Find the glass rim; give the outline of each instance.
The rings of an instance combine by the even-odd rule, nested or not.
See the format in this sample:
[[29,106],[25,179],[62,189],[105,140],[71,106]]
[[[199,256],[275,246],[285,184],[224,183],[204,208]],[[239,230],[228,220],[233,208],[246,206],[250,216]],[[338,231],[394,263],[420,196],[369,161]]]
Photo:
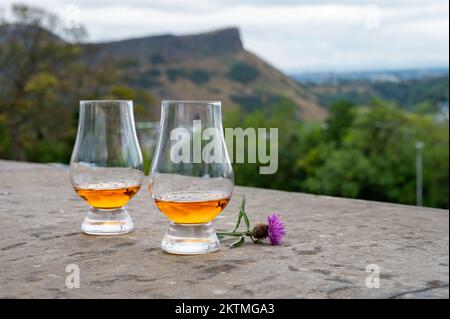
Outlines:
[[188,104],[206,104],[211,105],[209,104],[217,105],[221,105],[221,101],[219,100],[162,100],[161,103],[163,105],[174,103],[183,104],[181,103]]
[[133,103],[133,100],[106,100],[102,99],[104,100],[79,100],[80,105],[81,104],[88,103],[131,103],[129,102]]

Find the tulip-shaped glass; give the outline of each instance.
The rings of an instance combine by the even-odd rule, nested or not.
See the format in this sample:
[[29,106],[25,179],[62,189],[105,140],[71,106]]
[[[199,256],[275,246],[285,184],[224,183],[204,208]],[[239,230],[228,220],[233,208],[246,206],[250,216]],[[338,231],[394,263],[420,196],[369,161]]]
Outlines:
[[83,233],[98,235],[110,235],[126,233],[133,230],[133,223],[125,207],[129,200],[139,191],[144,178],[143,161],[136,134],[134,122],[132,101],[119,101],[93,100],[91,101],[80,101],[78,132],[70,163],[70,173],[71,181],[77,194],[85,200],[91,207],[81,226]]
[[211,224],[211,220],[219,214],[226,207],[230,200],[234,184],[233,172],[224,139],[221,115],[221,102],[207,101],[163,101],[161,111],[160,134],[151,165],[149,190],[156,205],[167,217],[171,222],[168,230],[163,239],[161,246],[165,252],[177,254],[202,254],[215,251],[220,248],[220,244]]

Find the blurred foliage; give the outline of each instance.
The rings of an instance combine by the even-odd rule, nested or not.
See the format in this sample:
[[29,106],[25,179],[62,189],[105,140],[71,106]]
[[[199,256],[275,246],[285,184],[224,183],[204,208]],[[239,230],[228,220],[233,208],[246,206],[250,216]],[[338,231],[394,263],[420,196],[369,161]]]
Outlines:
[[171,82],[174,82],[179,79],[183,79],[188,78],[194,83],[198,85],[201,85],[208,82],[210,79],[210,75],[207,71],[200,69],[195,69],[189,72],[184,69],[180,68],[169,68],[166,70],[166,74],[168,78]]
[[233,80],[246,84],[254,80],[259,77],[259,72],[256,68],[251,65],[244,62],[235,62],[231,67],[228,73],[228,77]]
[[[113,64],[98,66],[85,63],[81,56],[91,54],[86,50],[82,50],[78,43],[84,33],[83,29],[66,29],[58,18],[42,10],[22,5],[12,5],[12,21],[3,21],[0,27],[4,30],[12,30],[10,37],[7,32],[0,35],[0,158],[41,162],[69,162],[76,133],[79,99],[134,99],[136,117],[143,120],[149,119],[151,115],[148,105],[153,104],[152,97],[142,90],[131,89],[117,81],[119,75]],[[64,40],[54,34],[65,35]]]
[[188,77],[188,75],[185,69],[179,68],[170,68],[166,70],[166,74],[169,79],[171,82],[175,82],[178,78],[184,78]]
[[232,101],[239,105],[244,112],[250,112],[258,109],[266,105],[270,105],[280,101],[284,98],[280,95],[268,94],[269,93],[262,94],[258,94],[258,92],[254,92],[254,94],[248,95],[250,94],[232,95],[230,96]]
[[197,69],[199,70],[194,70],[190,73],[190,77],[191,81],[199,85],[203,84],[209,81],[210,76],[208,72],[203,70]]
[[153,54],[150,58],[151,63],[154,64],[163,64],[165,61],[164,57],[162,55],[158,54]]
[[449,132],[448,121],[437,121],[433,116],[408,112],[383,100],[373,100],[369,107],[357,107],[351,103],[343,101],[337,102],[331,106],[328,120],[324,123],[315,123],[299,122],[296,118],[296,107],[290,100],[284,100],[242,116],[237,109],[226,113],[224,127],[261,128],[279,127],[279,163],[278,172],[273,175],[260,175],[257,164],[234,164],[236,183],[240,185],[255,186],[286,190],[410,204],[415,204],[416,188],[416,156],[415,141],[424,141],[423,160],[424,164],[423,173],[424,206],[448,208],[448,164]]
[[320,105],[327,107],[331,106],[336,100],[346,100],[358,105],[366,105],[370,104],[373,97],[378,97],[384,100],[395,102],[400,106],[410,111],[418,111],[424,113],[432,113],[436,112],[438,103],[449,100],[449,76],[443,76],[441,77],[436,77],[406,80],[402,80],[398,82],[359,80],[337,80],[337,82],[332,84],[305,84],[306,88],[315,94]]

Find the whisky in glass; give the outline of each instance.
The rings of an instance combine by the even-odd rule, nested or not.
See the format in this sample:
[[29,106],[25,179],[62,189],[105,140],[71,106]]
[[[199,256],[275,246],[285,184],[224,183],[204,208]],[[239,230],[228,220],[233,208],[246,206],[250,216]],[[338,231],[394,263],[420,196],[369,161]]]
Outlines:
[[212,226],[211,222],[217,215],[223,211],[231,199],[234,183],[233,171],[224,140],[221,116],[221,102],[211,101],[162,101],[160,132],[151,167],[149,190],[157,207],[170,221],[169,228],[162,241],[161,246],[165,252],[177,254],[202,254],[216,251],[220,248],[220,244]]
[[119,101],[93,100],[91,101],[80,101],[80,109],[78,131],[76,140],[70,163],[70,178],[76,193],[90,205],[90,209],[81,226],[83,233],[95,235],[110,235],[127,233],[133,230],[133,223],[125,207],[132,197],[139,191],[144,178],[143,161],[135,130],[132,101]]

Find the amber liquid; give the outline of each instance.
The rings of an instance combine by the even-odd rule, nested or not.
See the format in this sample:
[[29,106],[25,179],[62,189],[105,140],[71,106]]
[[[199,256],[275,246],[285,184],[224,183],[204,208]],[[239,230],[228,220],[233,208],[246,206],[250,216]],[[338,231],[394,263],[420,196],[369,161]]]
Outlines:
[[140,186],[129,186],[131,187],[112,189],[91,189],[75,188],[75,190],[79,196],[86,200],[91,206],[100,209],[114,209],[122,207],[127,204],[130,199],[140,190]]
[[164,200],[155,198],[154,200],[157,206],[172,222],[186,224],[196,224],[209,222],[222,211],[226,207],[230,200],[230,197],[220,197],[222,198],[202,201],[192,201]]

